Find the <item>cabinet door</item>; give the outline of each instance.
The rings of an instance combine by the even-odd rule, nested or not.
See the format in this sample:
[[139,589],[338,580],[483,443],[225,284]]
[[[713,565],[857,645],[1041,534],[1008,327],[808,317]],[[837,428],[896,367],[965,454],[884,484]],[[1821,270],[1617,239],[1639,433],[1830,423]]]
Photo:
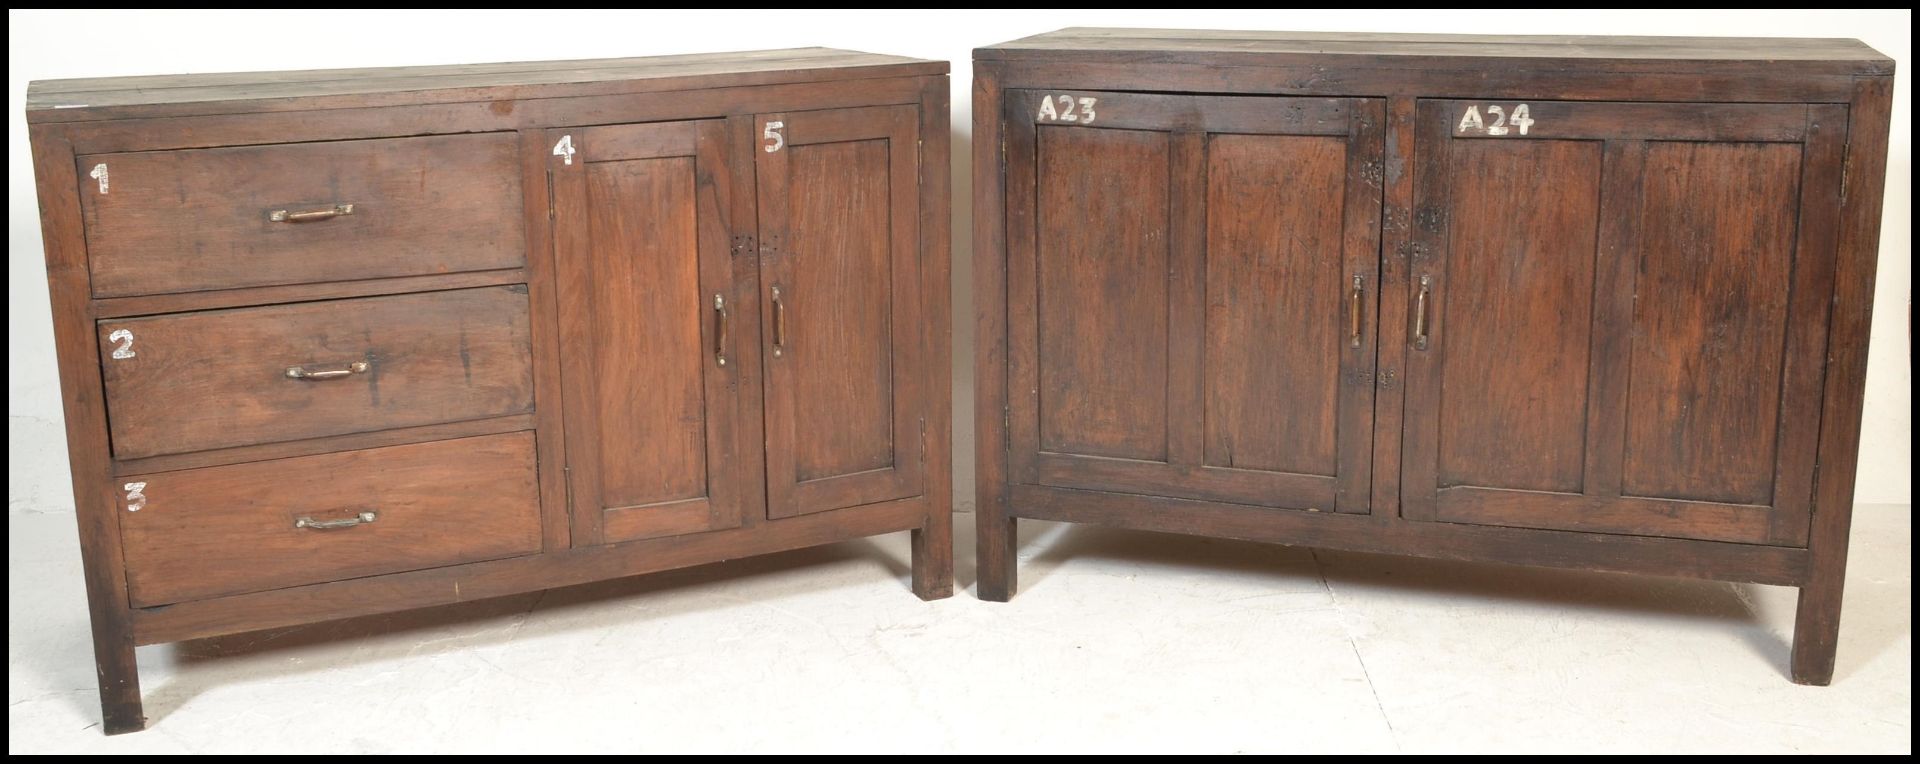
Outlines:
[[765,349],[768,515],[777,518],[915,496],[924,492],[924,429],[929,369],[920,302],[917,109],[909,105],[760,115],[757,120],[760,150],[756,151]]
[[550,130],[554,243],[562,336],[563,390],[574,535],[577,543],[612,542],[737,527],[756,449],[739,442],[741,421],[758,409],[739,395],[734,354],[758,350],[737,342],[728,322],[740,314],[729,266],[728,179],[723,120],[711,120]]
[[1414,519],[1761,543],[1803,544],[1807,533],[1835,247],[1844,107],[1791,105],[1429,101],[1420,104],[1415,189],[1417,252],[1408,300],[1411,319],[1402,479],[1404,513]]
[[1016,482],[1299,509],[1367,513],[1371,438],[1383,109],[1379,100],[1263,97],[1211,97],[1015,90],[1006,97],[1010,470]]

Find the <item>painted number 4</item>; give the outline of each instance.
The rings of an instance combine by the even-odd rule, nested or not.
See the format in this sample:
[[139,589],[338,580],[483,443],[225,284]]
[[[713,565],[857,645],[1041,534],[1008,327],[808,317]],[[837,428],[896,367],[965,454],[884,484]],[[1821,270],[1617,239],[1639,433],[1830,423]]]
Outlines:
[[1097,116],[1095,109],[1098,99],[1091,97],[1076,97],[1066,94],[1046,95],[1041,99],[1036,117],[1037,121],[1078,123],[1083,124],[1092,124]]
[[1534,121],[1530,117],[1528,104],[1516,104],[1510,113],[1500,105],[1490,104],[1485,107],[1486,119],[1482,118],[1481,107],[1469,105],[1456,127],[1456,133],[1464,134],[1478,132],[1490,136],[1506,136],[1517,130],[1517,135],[1526,136]]

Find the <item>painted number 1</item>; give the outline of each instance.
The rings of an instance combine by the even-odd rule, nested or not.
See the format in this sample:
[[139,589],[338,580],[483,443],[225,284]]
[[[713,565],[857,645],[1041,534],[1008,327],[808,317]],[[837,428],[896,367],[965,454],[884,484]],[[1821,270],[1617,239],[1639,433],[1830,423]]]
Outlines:
[[1095,109],[1098,99],[1091,97],[1076,97],[1064,94],[1042,96],[1035,120],[1040,121],[1091,124],[1096,120],[1097,114]]
[[1486,119],[1483,119],[1480,106],[1469,105],[1456,126],[1456,133],[1480,133],[1490,136],[1505,136],[1511,134],[1516,130],[1518,135],[1525,137],[1534,121],[1530,116],[1528,104],[1514,105],[1510,113],[1500,105],[1490,104],[1485,106]]

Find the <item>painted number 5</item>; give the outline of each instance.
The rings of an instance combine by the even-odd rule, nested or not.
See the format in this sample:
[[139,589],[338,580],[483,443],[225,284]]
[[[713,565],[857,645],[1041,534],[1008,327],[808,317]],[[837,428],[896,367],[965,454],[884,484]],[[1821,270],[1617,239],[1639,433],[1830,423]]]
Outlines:
[[1098,99],[1091,97],[1076,97],[1064,94],[1042,96],[1036,116],[1037,121],[1091,124],[1096,120],[1097,114],[1095,109]]
[[763,129],[763,139],[768,142],[763,146],[766,153],[774,153],[782,149],[786,145],[781,131],[784,127],[783,121],[767,121]]

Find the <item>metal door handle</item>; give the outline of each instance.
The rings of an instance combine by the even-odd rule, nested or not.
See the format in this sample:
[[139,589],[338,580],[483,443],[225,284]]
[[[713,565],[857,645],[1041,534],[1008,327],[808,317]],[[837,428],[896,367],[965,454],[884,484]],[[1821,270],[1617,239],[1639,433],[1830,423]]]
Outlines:
[[716,294],[714,298],[715,344],[713,349],[717,366],[727,366],[727,361],[725,350],[728,344],[729,324],[729,314],[722,295]]
[[1416,301],[1414,332],[1414,346],[1420,350],[1426,350],[1429,345],[1428,329],[1429,325],[1429,307],[1431,291],[1431,277],[1423,275],[1419,281],[1419,290]]
[[318,381],[343,378],[356,374],[364,373],[370,370],[370,363],[365,361],[358,361],[347,364],[343,364],[333,368],[310,368],[299,366],[288,367],[285,372],[285,376],[292,379]]
[[318,530],[326,530],[346,528],[372,523],[379,517],[375,511],[362,511],[353,517],[335,520],[316,520],[310,517],[300,517],[295,522],[295,528]]
[[773,347],[773,355],[777,357],[782,356],[786,343],[786,325],[785,306],[780,288],[774,285],[771,289],[771,301],[773,310],[772,321]]
[[349,203],[340,203],[327,208],[297,212],[293,212],[287,209],[281,209],[270,212],[268,218],[271,222],[292,223],[316,222],[353,214],[356,205]]
[[1350,347],[1359,348],[1362,344],[1363,327],[1364,281],[1362,275],[1357,274],[1352,277],[1350,300]]

